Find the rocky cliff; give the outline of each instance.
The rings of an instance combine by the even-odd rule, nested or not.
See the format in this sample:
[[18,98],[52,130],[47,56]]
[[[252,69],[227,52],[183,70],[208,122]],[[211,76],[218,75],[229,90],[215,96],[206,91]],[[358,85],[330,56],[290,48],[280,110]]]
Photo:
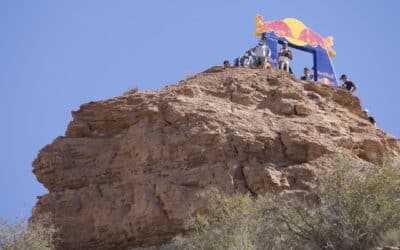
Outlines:
[[82,105],[79,110],[72,113],[74,119],[69,125],[65,136],[56,138],[53,143],[42,149],[33,164],[33,171],[39,180],[50,192],[39,198],[33,212],[32,221],[41,214],[50,213],[54,224],[59,227],[64,249],[124,249],[129,247],[157,245],[166,242],[178,233],[187,230],[190,215],[205,208],[204,204],[195,194],[211,185],[227,192],[248,192],[260,194],[270,190],[287,194],[307,196],[314,174],[318,169],[329,168],[340,154],[373,164],[382,164],[386,157],[394,157],[400,153],[400,141],[383,132],[370,123],[362,111],[359,99],[342,89],[297,80],[284,73],[265,72],[259,69],[233,68],[227,69],[213,68],[191,78],[157,91],[143,92],[132,90],[119,97]]

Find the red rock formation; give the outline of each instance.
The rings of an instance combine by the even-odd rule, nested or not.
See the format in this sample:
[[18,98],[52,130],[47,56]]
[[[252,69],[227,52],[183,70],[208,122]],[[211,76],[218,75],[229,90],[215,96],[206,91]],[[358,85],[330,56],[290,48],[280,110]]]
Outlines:
[[336,155],[345,155],[380,165],[387,156],[397,156],[400,151],[399,141],[370,124],[361,109],[359,99],[342,89],[299,81],[286,74],[268,73],[258,69],[234,68],[224,70],[215,68],[176,84],[157,91],[145,92],[134,90],[113,99],[85,104],[73,113],[73,120],[69,125],[65,136],[55,139],[53,143],[42,149],[33,164],[36,177],[50,192],[39,198],[31,220],[44,213],[51,213],[55,226],[59,227],[64,249],[123,249],[135,246],[146,246],[164,243],[180,232],[188,230],[189,216],[205,207],[195,194],[208,187],[215,186],[226,192],[248,192],[259,194],[270,190],[295,195],[304,195],[310,187],[315,171],[332,166]]

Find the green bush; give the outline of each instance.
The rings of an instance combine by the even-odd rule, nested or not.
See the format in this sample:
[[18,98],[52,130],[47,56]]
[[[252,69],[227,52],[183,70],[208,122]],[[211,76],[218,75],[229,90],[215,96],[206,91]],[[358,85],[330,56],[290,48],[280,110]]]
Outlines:
[[22,219],[14,223],[10,223],[0,218],[0,250],[45,250],[55,249],[55,244],[56,242],[55,237],[56,229],[51,226],[43,226],[49,221],[46,215],[37,223],[33,224],[28,227],[26,219]]
[[362,167],[354,166],[349,162],[345,165],[341,163],[329,172],[321,173],[316,179],[317,184],[314,192],[316,199],[307,201],[276,194],[271,194],[254,198],[247,195],[237,195],[227,196],[214,189],[208,191],[202,194],[209,204],[207,212],[194,218],[194,230],[187,235],[176,239],[175,243],[178,249],[306,249],[369,249],[397,237],[400,229],[400,173],[398,168],[392,167]]

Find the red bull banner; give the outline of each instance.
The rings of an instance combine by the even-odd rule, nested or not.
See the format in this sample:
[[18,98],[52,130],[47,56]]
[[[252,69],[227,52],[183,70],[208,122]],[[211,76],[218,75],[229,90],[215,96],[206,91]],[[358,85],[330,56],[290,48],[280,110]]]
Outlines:
[[331,59],[337,54],[332,48],[333,46],[333,37],[328,37],[324,38],[297,19],[292,18],[288,18],[281,20],[264,22],[262,15],[256,15],[256,29],[255,36],[262,36],[266,38],[266,42],[271,50],[271,56],[268,62],[274,67],[278,67],[278,44],[287,41],[290,47],[291,47],[312,53],[314,56],[314,80],[329,85],[337,85],[337,81]]

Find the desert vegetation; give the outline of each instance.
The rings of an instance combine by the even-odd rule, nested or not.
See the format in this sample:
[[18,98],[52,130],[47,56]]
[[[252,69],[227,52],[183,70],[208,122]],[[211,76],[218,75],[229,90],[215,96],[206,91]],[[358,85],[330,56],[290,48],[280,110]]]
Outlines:
[[378,167],[353,166],[350,161],[340,160],[334,169],[316,176],[316,188],[311,191],[314,195],[306,199],[299,197],[290,199],[286,196],[272,193],[256,197],[240,194],[226,195],[213,188],[201,194],[203,198],[208,200],[208,211],[193,218],[193,231],[184,236],[180,236],[175,239],[175,244],[178,249],[229,249],[236,250],[277,249],[371,249],[375,247],[389,245],[396,246],[400,245],[400,175],[399,168],[390,166]]
[[48,216],[45,216],[35,223],[28,226],[27,219],[20,219],[13,223],[8,222],[4,219],[0,219],[0,250],[50,250],[55,248],[57,241],[55,236],[57,230],[52,226],[48,224],[49,222]]
[[[315,176],[315,185],[308,196],[297,195],[291,197],[273,192],[255,197],[250,194],[238,194],[228,195],[212,188],[200,194],[201,198],[207,200],[207,210],[193,217],[192,230],[186,234],[178,236],[174,239],[173,243],[162,249],[176,249],[195,250],[199,249],[222,250],[295,249],[334,249],[343,250],[372,249],[378,246],[400,246],[400,172],[398,167],[388,166],[381,167],[363,166],[355,166],[349,161],[341,159],[336,166]],[[55,249],[57,244],[56,236],[57,230],[49,224],[49,220],[44,218],[28,227],[26,220],[21,220],[16,223],[9,223],[0,219],[0,249],[9,250],[32,249]]]

